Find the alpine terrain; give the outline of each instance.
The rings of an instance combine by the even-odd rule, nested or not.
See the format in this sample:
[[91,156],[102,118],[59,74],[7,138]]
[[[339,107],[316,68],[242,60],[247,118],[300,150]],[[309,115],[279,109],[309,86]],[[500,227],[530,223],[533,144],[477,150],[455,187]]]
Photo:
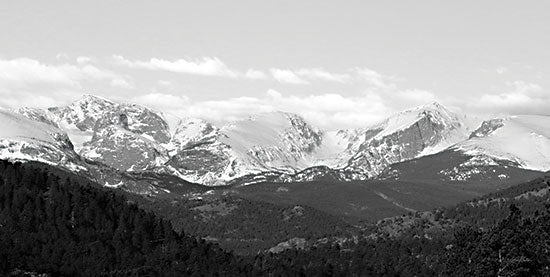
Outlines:
[[[174,127],[169,125],[164,114],[136,104],[117,103],[97,96],[87,95],[67,106],[44,109],[24,108],[13,111],[2,110],[2,146],[1,157],[12,160],[32,160],[45,162],[78,171],[89,171],[91,165],[100,166],[121,174],[157,174],[168,175],[180,180],[208,186],[243,185],[265,182],[299,182],[329,179],[342,181],[384,179],[422,179],[456,181],[467,181],[473,178],[498,178],[503,182],[524,171],[546,171],[550,169],[550,122],[548,116],[513,116],[482,121],[474,117],[453,112],[436,102],[397,113],[377,124],[358,129],[335,130],[321,130],[311,125],[298,115],[282,112],[274,112],[251,115],[247,118],[219,126],[198,118],[181,118]],[[416,172],[420,167],[438,166],[436,171]],[[123,186],[125,181],[121,180],[116,183]]]

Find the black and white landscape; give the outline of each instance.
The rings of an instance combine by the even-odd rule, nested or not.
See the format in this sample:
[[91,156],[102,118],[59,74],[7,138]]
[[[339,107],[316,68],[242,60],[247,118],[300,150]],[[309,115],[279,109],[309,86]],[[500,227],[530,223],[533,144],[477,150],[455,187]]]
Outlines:
[[[307,3],[278,2],[142,3],[102,1],[76,8],[73,3],[10,3],[0,14],[0,25],[12,27],[0,34],[0,152],[0,276],[536,276],[550,276],[550,95],[548,91],[548,27],[544,22],[547,3],[406,3]],[[71,6],[75,14],[61,12]]]

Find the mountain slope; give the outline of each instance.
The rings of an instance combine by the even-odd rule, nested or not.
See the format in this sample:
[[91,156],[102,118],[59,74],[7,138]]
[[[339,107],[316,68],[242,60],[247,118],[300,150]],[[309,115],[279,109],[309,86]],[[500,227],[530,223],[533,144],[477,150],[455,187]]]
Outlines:
[[[509,167],[539,171],[550,169],[550,142],[548,134],[549,117],[523,116],[487,121],[479,126],[478,119],[455,113],[436,102],[397,113],[377,124],[357,129],[330,131],[322,131],[310,125],[301,117],[291,113],[275,112],[259,114],[219,127],[200,119],[188,118],[180,120],[178,125],[170,127],[162,114],[139,105],[117,103],[100,97],[88,95],[66,106],[50,108],[46,110],[24,108],[16,111],[31,119],[59,128],[67,133],[77,153],[83,158],[109,167],[123,173],[142,173],[169,174],[188,181],[210,186],[234,184],[249,184],[263,182],[298,182],[318,180],[361,180],[392,177],[387,174],[397,162],[404,173],[406,162],[432,154],[461,155],[469,159],[437,171],[447,176],[450,181],[468,178],[473,174],[488,176],[497,171],[504,176]],[[492,163],[493,169],[477,171],[482,163]],[[454,154],[446,150],[459,152]]]
[[245,175],[267,171],[292,172],[298,169],[307,167],[311,163],[312,155],[321,143],[321,133],[311,127],[300,117],[293,114],[278,112],[255,115],[243,120],[233,122],[218,129],[205,122],[194,120],[184,120],[177,130],[173,140],[177,147],[177,151],[167,164],[177,169],[187,179],[209,185],[223,184],[232,179],[240,177]]
[[83,168],[77,165],[79,158],[77,154],[73,151],[73,146],[66,133],[54,126],[44,123],[32,120],[18,114],[4,110],[0,110],[0,121],[2,125],[0,129],[0,158],[12,160],[34,160],[50,164],[57,165],[77,170],[82,170]]
[[502,160],[507,160],[516,164],[522,168],[541,171],[545,171],[550,170],[550,116],[544,116],[522,115],[486,121],[475,131],[469,139],[456,145],[456,149],[466,154],[475,156],[480,155],[485,155]]
[[398,113],[390,117],[379,124],[368,129],[365,135],[365,141],[358,146],[356,152],[351,158],[344,170],[354,172],[354,178],[362,179],[375,177],[391,164],[412,159],[433,152],[437,152],[468,137],[472,130],[472,120],[466,117],[455,114],[436,102],[429,105],[419,107]]
[[[187,276],[195,274],[208,276],[219,275],[239,276],[243,274],[253,276],[258,274],[250,272],[251,268],[232,254],[225,252],[215,245],[175,232],[169,222],[139,208],[120,195],[105,190],[92,183],[74,176],[57,175],[48,169],[30,164],[11,163],[0,160],[0,253],[0,276],[41,276],[45,274],[56,276]],[[29,270],[35,273],[24,273]]]

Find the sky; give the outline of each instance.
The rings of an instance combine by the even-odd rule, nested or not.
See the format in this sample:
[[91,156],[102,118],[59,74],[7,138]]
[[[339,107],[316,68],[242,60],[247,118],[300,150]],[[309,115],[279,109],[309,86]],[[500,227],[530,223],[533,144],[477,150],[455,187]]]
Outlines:
[[281,110],[299,114],[318,127],[332,129],[368,126],[400,110],[436,101],[458,112],[496,116],[512,114],[535,114],[550,115],[550,80],[546,77],[550,70],[550,1],[451,1],[289,1],[285,0],[245,1],[100,1],[12,1],[4,0],[0,6],[0,108],[62,106],[86,94],[98,95],[117,101],[137,103],[180,117],[197,117],[221,123],[245,117],[253,113]]

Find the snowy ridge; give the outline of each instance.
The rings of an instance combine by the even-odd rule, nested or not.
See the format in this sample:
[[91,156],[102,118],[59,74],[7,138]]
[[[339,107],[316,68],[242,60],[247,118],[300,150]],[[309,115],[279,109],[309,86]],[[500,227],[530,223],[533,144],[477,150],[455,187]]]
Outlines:
[[169,164],[190,180],[211,185],[225,183],[233,179],[266,171],[294,172],[298,169],[306,168],[311,164],[312,154],[321,142],[321,135],[319,131],[312,128],[299,116],[292,114],[280,112],[274,112],[255,115],[248,118],[230,123],[221,128],[217,128],[201,120],[191,119],[183,120],[177,128],[172,141],[178,150],[173,156]]
[[[378,123],[364,128],[326,132],[313,127],[298,115],[282,112],[261,113],[218,127],[204,120],[193,118],[178,119],[139,105],[117,103],[97,96],[88,95],[64,107],[56,107],[45,110],[27,108],[17,109],[17,118],[41,125],[30,130],[19,130],[11,134],[6,131],[0,135],[4,142],[38,143],[43,148],[61,149],[58,156],[44,158],[37,152],[27,155],[26,159],[61,160],[65,149],[76,150],[80,156],[107,166],[117,171],[133,173],[148,172],[172,175],[185,180],[210,186],[231,184],[239,180],[248,183],[270,180],[286,182],[307,181],[323,178],[350,180],[375,178],[391,165],[450,149],[464,152],[473,157],[471,163],[464,164],[463,168],[475,168],[477,164],[495,160],[500,164],[517,164],[529,169],[550,170],[549,153],[548,117],[536,117],[522,116],[488,121],[481,123],[478,119],[455,113],[436,102],[397,113]],[[30,134],[31,141],[15,134]],[[56,139],[46,134],[62,132]],[[527,149],[518,149],[517,145],[525,145]],[[8,126],[10,120],[4,120],[3,124]]]
[[412,159],[443,150],[449,146],[468,138],[473,128],[474,121],[465,116],[454,113],[448,110],[439,103],[435,102],[430,104],[418,107],[397,113],[377,124],[363,130],[361,134],[355,136],[355,138],[346,150],[340,154],[339,161],[347,161],[336,166],[338,168],[342,168],[347,172],[351,179],[366,179],[375,177],[391,164]]
[[[472,156],[485,155],[501,160],[506,160],[514,162],[518,164],[523,168],[541,171],[546,171],[550,170],[550,116],[545,116],[522,115],[520,116],[513,116],[501,119],[487,121],[481,126],[487,131],[477,130],[471,138],[456,145],[455,149]],[[494,128],[488,129],[487,125],[492,125]]]
[[63,166],[72,170],[83,170],[83,168],[75,164],[76,153],[74,153],[72,144],[66,134],[56,127],[45,123],[29,119],[21,115],[5,110],[0,109],[0,120],[1,124],[0,133],[0,158],[4,159],[22,161],[37,161],[53,165]]

